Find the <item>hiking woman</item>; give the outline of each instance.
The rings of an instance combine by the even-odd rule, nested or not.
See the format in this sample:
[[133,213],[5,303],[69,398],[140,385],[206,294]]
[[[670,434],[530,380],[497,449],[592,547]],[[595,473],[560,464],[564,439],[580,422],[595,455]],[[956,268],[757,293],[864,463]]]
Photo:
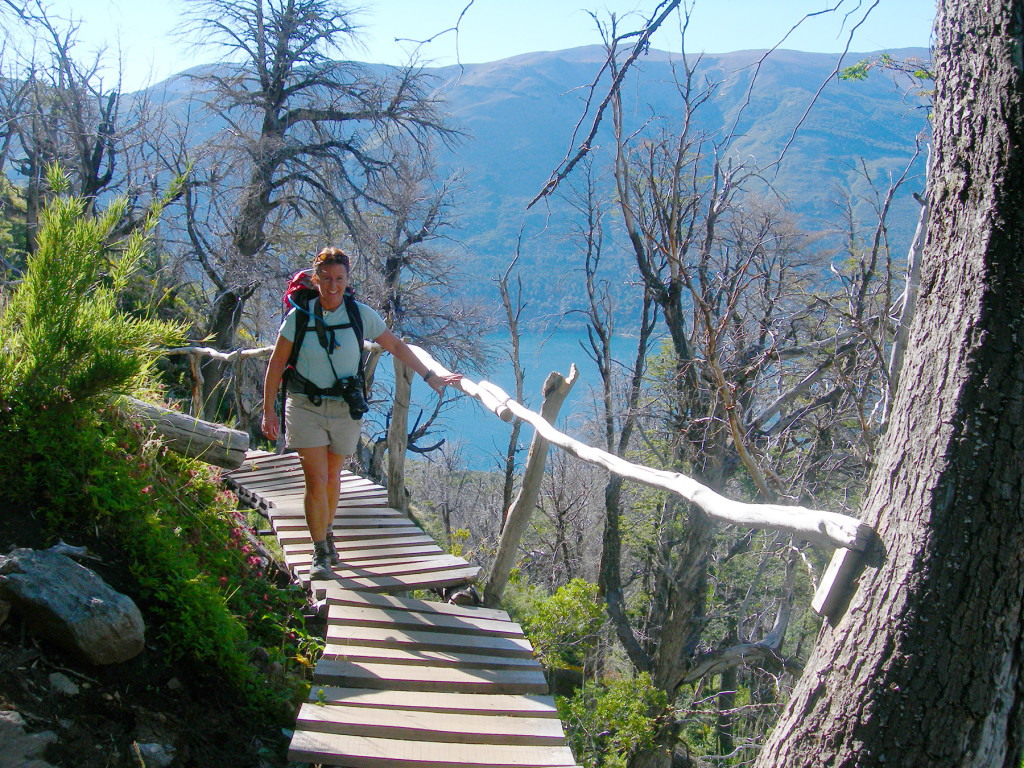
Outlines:
[[[438,375],[426,367],[373,309],[346,296],[349,279],[349,258],[340,248],[326,247],[313,259],[313,282],[317,296],[308,307],[295,306],[284,318],[265,374],[262,431],[269,439],[276,440],[281,428],[274,407],[275,396],[287,369],[285,420],[286,445],[298,452],[305,480],[304,507],[305,518],[314,547],[310,579],[327,579],[333,576],[331,566],[339,563],[333,535],[333,524],[340,493],[340,474],[348,457],[354,453],[360,433],[361,417],[367,406],[363,400],[360,338],[371,338],[417,373],[440,395],[444,387],[461,379],[461,374]],[[302,332],[297,358],[291,360],[297,330]],[[359,316],[355,332],[348,308],[355,307]]]

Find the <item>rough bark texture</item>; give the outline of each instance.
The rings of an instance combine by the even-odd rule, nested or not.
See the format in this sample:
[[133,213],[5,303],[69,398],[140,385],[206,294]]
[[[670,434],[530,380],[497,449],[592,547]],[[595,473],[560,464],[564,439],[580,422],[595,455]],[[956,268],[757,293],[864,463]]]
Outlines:
[[[550,444],[540,433],[536,432],[531,443],[521,488],[519,494],[506,514],[505,523],[484,591],[484,605],[498,606],[518,552],[518,548],[525,533],[537,503]],[[573,364],[568,379],[553,371],[548,375],[543,388],[543,399],[540,416],[549,423],[554,423],[561,407],[576,381],[578,373]]]
[[1024,291],[1022,287],[1024,227],[1024,118],[1021,105],[1024,1],[946,0],[937,18],[935,144],[930,194],[933,203],[919,304],[892,420],[866,500],[865,515],[880,537],[846,612],[826,628],[783,717],[759,759],[758,766],[982,766],[1020,768],[1024,746],[1024,691],[1022,625],[1024,618]]
[[404,480],[404,470],[408,439],[408,417],[411,395],[411,387],[415,372],[398,358],[394,356],[395,385],[393,407],[387,434],[388,464],[387,477],[388,505],[409,515],[409,502]]

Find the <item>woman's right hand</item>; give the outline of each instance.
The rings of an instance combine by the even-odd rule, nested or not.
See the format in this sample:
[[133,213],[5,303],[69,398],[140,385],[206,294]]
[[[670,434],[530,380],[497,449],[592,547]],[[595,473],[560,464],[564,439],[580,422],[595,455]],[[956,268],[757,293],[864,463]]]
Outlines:
[[268,439],[277,441],[280,431],[279,420],[277,414],[273,412],[264,412],[261,425],[262,432]]

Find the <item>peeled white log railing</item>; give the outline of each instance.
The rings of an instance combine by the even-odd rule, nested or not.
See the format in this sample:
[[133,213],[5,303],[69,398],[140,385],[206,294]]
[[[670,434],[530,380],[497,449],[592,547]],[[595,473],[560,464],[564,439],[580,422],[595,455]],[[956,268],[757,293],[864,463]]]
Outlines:
[[[752,504],[729,499],[681,473],[655,469],[630,462],[615,455],[581,442],[557,430],[540,415],[524,407],[495,384],[485,381],[476,382],[464,377],[454,388],[478,401],[485,408],[507,422],[517,417],[528,423],[549,442],[583,461],[598,465],[624,478],[671,492],[695,504],[716,521],[749,528],[783,531],[813,543],[862,552],[871,540],[872,529],[857,519],[836,513],[803,507],[774,504]],[[432,370],[443,375],[451,372],[421,348],[412,345],[413,352]],[[232,359],[268,355],[269,348],[217,355]],[[208,354],[214,351],[202,347],[171,351],[177,353]]]
[[[872,529],[857,519],[836,513],[802,507],[773,504],[751,504],[728,499],[684,474],[638,465],[572,438],[556,429],[538,414],[524,407],[493,383],[483,381],[478,383],[465,378],[454,387],[476,399],[486,408],[506,421],[516,416],[533,426],[547,441],[582,460],[605,468],[619,476],[676,494],[700,507],[709,517],[720,522],[750,528],[783,531],[813,543],[860,551],[866,548],[871,539]],[[422,349],[412,347],[418,358],[439,374],[450,373]]]

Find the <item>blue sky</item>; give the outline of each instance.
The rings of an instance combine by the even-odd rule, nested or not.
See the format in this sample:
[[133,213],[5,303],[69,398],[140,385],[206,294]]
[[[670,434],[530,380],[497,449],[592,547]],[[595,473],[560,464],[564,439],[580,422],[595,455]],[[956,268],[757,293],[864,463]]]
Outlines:
[[[438,65],[491,61],[522,53],[575,47],[600,42],[587,9],[595,9],[602,18],[610,8],[622,17],[654,8],[655,0],[475,0],[464,15],[459,36],[442,32],[455,24],[469,0],[363,0],[352,4],[366,9],[355,18],[363,27],[363,48],[348,51],[349,59],[396,64],[403,63],[415,44],[402,41],[438,38],[420,50],[421,58]],[[124,86],[133,90],[210,59],[172,39],[171,34],[188,0],[50,0],[47,4],[53,14],[81,21],[78,52],[84,58],[106,44],[110,63],[117,61],[114,52],[120,50],[125,63]],[[850,30],[872,5],[876,5],[854,36],[854,52],[928,45],[936,0],[842,0],[840,11],[809,19],[782,46],[807,51],[834,52],[843,50]],[[687,39],[687,50],[714,53],[775,46],[804,15],[840,4],[838,0],[696,0]],[[656,48],[678,50],[678,22],[669,21],[666,32],[654,42]]]

